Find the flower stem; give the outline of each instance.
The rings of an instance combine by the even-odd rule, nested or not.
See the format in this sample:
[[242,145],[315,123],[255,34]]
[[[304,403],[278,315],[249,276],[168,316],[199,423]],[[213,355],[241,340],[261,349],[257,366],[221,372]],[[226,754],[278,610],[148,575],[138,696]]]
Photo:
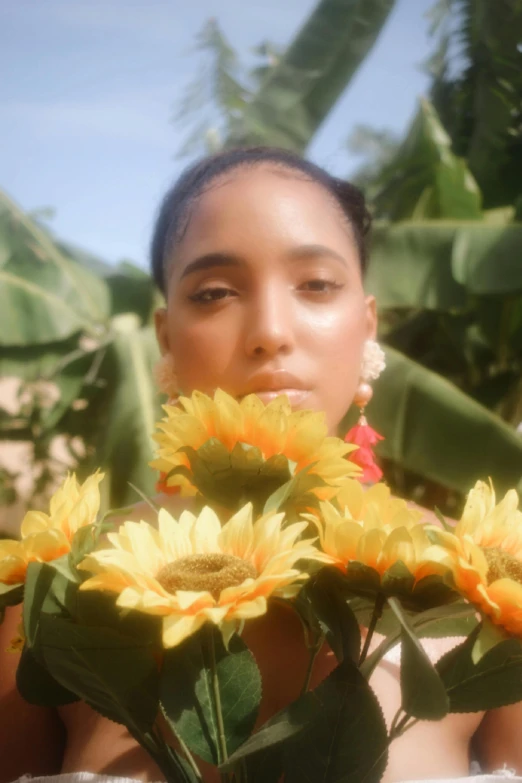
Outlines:
[[222,710],[218,675],[217,670],[215,650],[214,635],[213,628],[211,627],[208,634],[209,643],[211,684],[214,707],[218,730],[218,752],[219,764],[224,763],[228,758],[225,733]]
[[180,735],[171,726],[171,730],[179,744],[181,750],[187,761],[189,765],[193,771],[198,781],[204,782],[200,771],[188,747]]
[[372,615],[358,665],[360,667],[367,657],[372,639],[377,623],[381,616],[384,605],[386,600],[384,594],[379,593],[376,598]]
[[310,653],[307,669],[301,695],[307,692],[309,688],[314,666],[315,661],[323,645],[324,639],[324,635],[322,634],[317,637],[315,644],[309,647]]
[[398,720],[401,710],[399,710],[392,722],[389,735],[389,743],[402,735],[410,728],[418,722],[418,719],[412,718],[412,716],[406,713]]

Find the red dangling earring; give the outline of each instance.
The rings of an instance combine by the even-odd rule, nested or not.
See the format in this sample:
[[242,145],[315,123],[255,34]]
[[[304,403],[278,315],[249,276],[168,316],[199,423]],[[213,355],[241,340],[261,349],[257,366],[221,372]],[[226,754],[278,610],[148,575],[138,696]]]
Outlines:
[[372,447],[385,438],[368,425],[364,410],[373,397],[373,389],[368,381],[377,379],[385,367],[385,357],[384,353],[376,341],[367,340],[364,347],[361,371],[361,380],[355,394],[353,402],[358,407],[360,412],[357,424],[348,431],[345,437],[345,441],[358,446],[357,450],[349,454],[348,458],[362,469],[360,480],[364,483],[374,483],[380,480],[383,474],[376,462]]

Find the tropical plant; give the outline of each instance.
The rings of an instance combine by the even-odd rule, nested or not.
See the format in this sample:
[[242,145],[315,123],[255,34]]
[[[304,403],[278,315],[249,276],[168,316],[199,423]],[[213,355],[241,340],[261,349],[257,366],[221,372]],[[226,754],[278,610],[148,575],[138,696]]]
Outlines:
[[[522,37],[522,4],[516,0],[499,4],[484,0],[474,3],[451,0],[437,3],[433,11],[433,32],[439,32],[439,48],[429,64],[434,76],[431,94],[433,104],[424,99],[403,142],[378,165],[365,165],[362,183],[369,189],[377,219],[368,284],[380,303],[382,339],[418,363],[405,366],[400,378],[415,378],[414,389],[408,381],[385,419],[393,373],[388,374],[374,407],[374,415],[388,431],[391,422],[397,429],[396,406],[409,399],[410,458],[389,441],[382,448],[394,460],[393,477],[400,484],[412,484],[412,479],[396,464],[455,489],[461,469],[497,476],[500,482],[520,482],[522,439],[515,431],[522,419],[522,224],[518,222],[522,185],[511,173],[520,168],[522,85],[522,53],[518,44]],[[424,441],[442,450],[444,442],[451,443],[442,469],[432,470],[434,454],[421,447]],[[419,365],[446,378],[468,396],[459,398],[454,387],[440,384],[440,378],[418,372]],[[460,462],[457,434],[467,442],[474,457]],[[412,422],[413,399],[423,406],[425,415]],[[504,176],[508,159],[510,171]]]
[[[369,414],[387,438],[380,448],[386,459],[386,478],[397,491],[450,508],[451,495],[440,495],[440,485],[459,494],[480,477],[492,475],[500,488],[519,483],[522,443],[514,428],[522,418],[522,283],[520,205],[520,95],[521,0],[441,0],[433,10],[433,29],[439,44],[429,65],[434,75],[431,102],[424,100],[404,143],[379,137],[384,154],[380,165],[373,160],[366,182],[377,216],[368,284],[379,300],[382,337],[388,346],[388,370],[378,384]],[[61,243],[2,196],[0,202],[0,304],[2,392],[0,428],[9,448],[2,479],[4,499],[14,501],[22,491],[20,475],[29,460],[33,477],[24,493],[34,506],[41,494],[67,466],[100,464],[109,472],[111,505],[124,504],[136,496],[128,482],[150,492],[151,474],[142,474],[149,456],[155,398],[148,372],[156,350],[150,322],[154,299],[151,279],[129,264],[112,269],[83,251]],[[321,0],[284,53],[265,43],[258,48],[259,68],[245,69],[215,23],[207,27],[198,43],[215,56],[212,68],[189,93],[179,113],[189,118],[206,106],[209,84],[214,108],[191,133],[207,150],[251,142],[277,144],[303,152],[375,42],[394,4],[393,0]]]
[[122,505],[138,498],[129,481],[143,491],[151,491],[153,478],[146,468],[152,446],[150,438],[157,413],[158,400],[151,379],[151,363],[155,360],[157,349],[150,321],[155,299],[152,282],[147,274],[127,263],[115,268],[57,241],[0,192],[0,377],[1,482],[4,517],[0,529],[19,522],[26,505],[42,506],[65,471],[79,466],[82,474],[101,464],[110,472],[110,504]]
[[[386,458],[386,477],[396,490],[426,502],[435,501],[450,511],[464,488],[482,476],[493,475],[501,487],[521,481],[522,441],[513,428],[521,421],[522,263],[517,263],[522,241],[522,227],[512,222],[517,212],[512,205],[520,191],[507,182],[503,197],[483,190],[502,172],[506,155],[515,173],[520,139],[521,74],[519,42],[522,38],[520,0],[503,0],[500,10],[494,0],[440,0],[431,12],[432,33],[437,37],[437,49],[428,66],[433,75],[432,102],[424,99],[403,142],[385,131],[365,132],[353,133],[349,145],[368,157],[358,179],[371,199],[376,216],[368,288],[378,296],[382,338],[388,347],[388,370],[378,383],[370,414],[387,438],[379,450]],[[215,95],[227,120],[221,146],[260,142],[304,150],[380,32],[393,3],[322,0],[289,47],[266,69],[257,91],[231,111],[218,90]],[[213,40],[215,62],[224,63],[223,41]],[[484,206],[508,206],[501,211],[483,211]],[[232,47],[227,43],[227,62],[231,62]],[[484,174],[488,159],[491,173]]]
[[[303,152],[373,46],[394,5],[396,0],[321,0],[283,54],[266,42],[255,50],[262,59],[262,65],[250,71],[240,64],[238,57],[215,21],[207,24],[200,36],[199,45],[211,55],[211,67],[189,89],[177,115],[184,118],[197,115],[200,119],[199,138],[207,150],[249,144],[271,144]],[[204,94],[211,84],[210,119],[208,113],[209,103]]]

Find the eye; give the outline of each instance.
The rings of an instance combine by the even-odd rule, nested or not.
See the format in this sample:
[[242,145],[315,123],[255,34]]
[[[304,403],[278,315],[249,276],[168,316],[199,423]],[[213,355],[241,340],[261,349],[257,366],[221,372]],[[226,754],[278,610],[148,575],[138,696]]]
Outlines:
[[299,290],[322,294],[332,292],[341,289],[343,285],[332,280],[318,278],[309,280],[299,286]]
[[197,292],[189,296],[190,300],[198,304],[211,304],[237,295],[235,290],[220,286],[215,287],[208,287]]

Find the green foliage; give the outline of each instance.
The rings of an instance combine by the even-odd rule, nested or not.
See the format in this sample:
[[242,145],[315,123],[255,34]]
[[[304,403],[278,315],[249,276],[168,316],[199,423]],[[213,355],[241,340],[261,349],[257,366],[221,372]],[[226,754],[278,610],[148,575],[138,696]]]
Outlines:
[[229,768],[239,761],[251,757],[253,765],[263,764],[265,758],[280,760],[286,781],[341,781],[347,783],[364,780],[373,783],[380,780],[387,763],[387,733],[381,710],[375,695],[350,659],[345,659],[315,690],[306,693],[271,719],[234,754],[222,768]]
[[400,605],[396,599],[390,598],[388,603],[401,625],[401,683],[402,709],[407,715],[423,720],[440,720],[448,713],[449,703],[445,688],[441,678],[422,646]]
[[[32,457],[32,469],[38,477],[29,495],[21,499],[29,506],[45,505],[49,489],[70,468],[84,474],[98,466],[109,472],[110,498],[106,498],[113,507],[138,499],[129,482],[149,493],[154,488],[154,475],[147,465],[152,456],[151,432],[160,409],[150,370],[159,353],[149,321],[157,299],[150,277],[126,262],[115,268],[71,246],[56,242],[54,237],[27,216],[4,195],[0,193],[0,272],[1,288],[7,298],[0,316],[2,339],[0,369],[3,381],[0,427],[2,438],[26,445]],[[16,485],[16,469],[3,471],[2,483],[7,489]],[[21,469],[31,470],[31,462]],[[13,491],[10,500],[19,499]]]
[[46,667],[50,673],[61,685],[75,693],[106,717],[146,733],[153,725],[158,707],[158,676],[156,662],[151,652],[148,640],[139,641],[108,628],[80,626],[62,618],[42,614],[40,621],[41,642],[40,647]]
[[261,677],[253,656],[239,636],[233,635],[227,651],[224,646],[219,631],[205,627],[200,633],[188,639],[185,643],[166,652],[161,672],[160,691],[161,706],[167,720],[175,732],[195,754],[204,760],[216,765],[220,762],[219,739],[219,729],[212,697],[212,673],[210,668],[208,644],[209,634],[214,634],[214,644],[216,651],[216,667],[227,750],[229,754],[234,753],[251,734],[257,717],[261,696]]
[[218,439],[213,437],[208,440],[197,449],[185,447],[180,450],[187,455],[190,467],[180,466],[170,471],[169,475],[183,475],[191,481],[206,504],[215,504],[219,507],[237,511],[249,501],[253,503],[255,515],[277,510],[292,514],[297,508],[315,504],[312,490],[325,484],[321,478],[309,473],[312,466],[295,473],[295,464],[281,453],[265,459],[259,448],[239,441],[230,452]]
[[319,638],[324,637],[340,664],[346,657],[358,664],[361,647],[361,635],[358,620],[349,602],[350,595],[347,583],[337,568],[322,568],[319,572],[311,577],[300,592],[296,600],[295,605],[304,622]]
[[480,630],[480,626],[460,645],[448,653],[437,663],[436,667],[445,685],[450,702],[450,711],[458,713],[491,710],[509,704],[513,704],[522,700],[522,645],[519,640],[513,639],[507,640],[495,645],[475,665],[473,661],[472,652]]
[[40,663],[30,648],[25,645],[18,666],[16,676],[17,689],[22,697],[31,704],[44,707],[57,707],[78,701],[78,696],[62,686],[54,679],[45,666]]
[[451,141],[442,126],[432,106],[427,101],[423,100],[406,138],[391,161],[379,174],[383,185],[373,199],[379,214],[392,220],[446,218],[475,220],[481,218],[481,198],[479,189],[464,161],[457,158],[451,151]]
[[375,394],[367,412],[375,427],[386,434],[386,439],[379,447],[379,453],[405,468],[440,484],[464,493],[480,478],[491,476],[500,493],[520,483],[520,466],[522,459],[522,441],[514,429],[440,375],[428,370],[400,353],[387,347],[387,371],[375,385]]
[[[312,695],[316,707],[311,715],[304,710],[302,729],[285,747],[284,758],[285,782],[292,783],[321,780],[330,783],[358,783],[363,780],[367,783],[378,783],[386,767],[388,739],[382,711],[374,693],[357,668],[349,659],[345,659],[313,692],[302,697],[303,701]],[[295,710],[291,720],[295,722]]]
[[321,0],[282,56],[268,44],[255,49],[263,64],[250,72],[240,64],[234,51],[214,21],[209,22],[200,35],[199,46],[211,55],[212,66],[192,85],[179,109],[178,117],[197,116],[201,120],[191,134],[191,143],[183,148],[183,155],[194,150],[194,138],[209,151],[248,144],[267,144],[284,147],[303,152],[373,46],[394,4],[394,0]]
[[433,103],[452,139],[456,153],[465,158],[484,195],[484,204],[489,207],[514,203],[522,192],[519,174],[522,167],[522,127],[521,123],[522,77],[522,53],[519,46],[522,36],[522,7],[519,0],[447,0],[439,5],[440,12],[433,30],[438,39],[438,49],[430,64],[430,69],[434,77],[431,92]]
[[46,234],[32,221],[4,194],[0,192],[0,278],[2,295],[0,301],[0,341],[1,345],[24,346],[56,342],[81,331],[94,336],[99,335],[108,316],[108,297],[103,283],[80,268],[70,264]]

